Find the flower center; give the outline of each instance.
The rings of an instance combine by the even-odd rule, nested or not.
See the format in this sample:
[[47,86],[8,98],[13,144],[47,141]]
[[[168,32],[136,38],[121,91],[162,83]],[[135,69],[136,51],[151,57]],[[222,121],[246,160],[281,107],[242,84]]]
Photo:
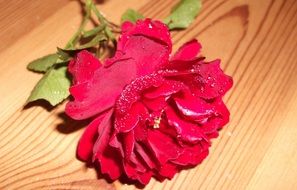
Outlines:
[[160,128],[161,117],[156,118],[154,119],[154,123],[153,128],[156,129]]

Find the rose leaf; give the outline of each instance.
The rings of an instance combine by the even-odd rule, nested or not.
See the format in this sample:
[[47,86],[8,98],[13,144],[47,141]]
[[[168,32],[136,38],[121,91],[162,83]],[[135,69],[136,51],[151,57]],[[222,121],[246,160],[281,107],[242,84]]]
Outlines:
[[28,64],[27,69],[32,71],[39,72],[45,72],[51,67],[55,64],[56,64],[59,58],[59,55],[55,53],[56,54],[50,54],[42,57],[33,61]]
[[121,23],[126,22],[124,21],[129,21],[133,23],[136,23],[137,20],[144,18],[145,17],[138,12],[132,9],[127,9],[123,15],[122,15],[121,19]]
[[68,77],[67,79],[67,67],[65,66],[61,66],[63,67],[49,69],[37,84],[34,88],[26,103],[31,102],[39,99],[43,99],[47,101],[52,105],[54,106],[61,102],[69,96],[69,88],[71,83],[69,79]]
[[184,29],[188,27],[193,21],[198,14],[201,8],[202,4],[201,5],[201,0],[182,0],[171,10],[171,14],[168,17],[164,19],[164,23],[167,24],[170,30],[177,29]]

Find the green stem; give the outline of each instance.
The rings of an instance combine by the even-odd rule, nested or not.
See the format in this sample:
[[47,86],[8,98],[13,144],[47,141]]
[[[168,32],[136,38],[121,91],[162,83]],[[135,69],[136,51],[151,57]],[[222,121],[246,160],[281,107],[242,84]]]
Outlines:
[[91,6],[91,8],[94,12],[98,19],[101,24],[106,24],[107,26],[108,22],[106,19],[97,8],[93,2],[92,2],[90,6]]
[[92,29],[87,31],[83,31],[83,34],[82,35],[84,38],[96,35],[97,34],[103,30],[104,30],[106,26],[105,24],[102,24]]
[[71,38],[68,42],[65,47],[65,49],[71,49],[75,48],[75,46],[78,42],[81,35],[83,31],[83,30],[88,22],[90,18],[91,14],[91,7],[92,7],[91,5],[93,4],[92,0],[86,0],[85,7],[84,7],[86,14],[85,14],[78,30],[77,31]]
[[112,30],[108,26],[110,23],[108,21],[101,13],[97,8],[93,2],[92,2],[90,6],[91,6],[91,7],[98,19],[100,23],[106,25],[105,30],[104,28],[105,33],[108,37],[110,39],[113,41],[115,40],[115,36],[113,35]]

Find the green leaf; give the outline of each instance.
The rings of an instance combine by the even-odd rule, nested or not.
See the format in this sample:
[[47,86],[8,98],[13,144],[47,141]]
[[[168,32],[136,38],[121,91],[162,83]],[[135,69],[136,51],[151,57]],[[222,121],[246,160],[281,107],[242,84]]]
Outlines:
[[52,105],[54,106],[58,104],[68,97],[69,95],[69,88],[71,83],[68,77],[67,76],[67,67],[65,66],[61,66],[63,67],[49,69],[46,73],[40,80],[34,88],[26,103],[31,102],[39,99],[43,99],[47,101]]
[[33,61],[28,64],[27,69],[32,71],[39,72],[45,72],[51,67],[55,64],[56,64],[59,58],[58,54],[54,53],[56,54],[50,54],[40,58]]
[[143,18],[145,17],[138,12],[132,9],[127,9],[125,13],[122,15],[121,19],[121,23],[126,22],[124,21],[129,21],[134,23],[138,20]]
[[167,24],[170,30],[177,29],[182,29],[186,28],[191,24],[198,14],[201,8],[202,4],[201,5],[201,0],[181,0],[171,11],[171,15],[168,16],[164,21],[165,24]]

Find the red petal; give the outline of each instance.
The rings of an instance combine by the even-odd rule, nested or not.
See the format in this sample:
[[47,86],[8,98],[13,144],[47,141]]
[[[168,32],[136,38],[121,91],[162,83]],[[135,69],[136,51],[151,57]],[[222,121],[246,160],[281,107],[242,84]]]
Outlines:
[[142,161],[142,159],[140,159],[140,157],[135,154],[134,155],[134,151],[131,155],[130,159],[131,157],[131,159],[124,163],[129,163],[130,165],[134,165],[134,170],[138,173],[143,173],[147,171],[147,168]]
[[137,180],[138,181],[142,184],[145,185],[149,182],[151,178],[153,173],[151,172],[153,171],[138,172],[136,168],[140,166],[139,164],[135,165],[132,165],[128,163],[124,163],[124,166],[125,172],[129,179]]
[[223,126],[229,122],[229,116],[230,114],[226,106],[222,100],[221,99],[217,99],[211,104],[213,105],[215,109],[215,113],[216,117],[211,118],[201,126],[205,134],[209,135],[212,138],[216,137],[218,135],[217,131],[223,127]]
[[142,183],[144,185],[148,184],[153,174],[153,172],[152,171],[148,171],[144,173],[138,176],[140,177],[138,178],[140,183]]
[[[204,57],[198,57],[200,58],[196,58],[189,60],[171,60],[169,64],[167,65],[166,65],[165,69],[170,70],[168,71],[172,70],[176,71],[176,73],[177,75],[181,73],[186,71],[187,74],[194,74],[193,65],[201,63],[203,63]],[[167,75],[170,74],[169,72]]]
[[[151,21],[150,18],[142,21],[138,21],[135,26],[131,26],[131,23],[124,23],[122,30],[122,34],[118,42],[117,52],[121,52],[124,57],[132,58],[135,60],[137,67],[137,76],[143,76],[151,73],[157,70],[162,66],[168,63],[169,57],[170,52],[171,54],[171,45],[172,47],[169,31],[165,24],[158,21]],[[119,55],[118,53],[115,54]]]
[[[87,89],[84,84],[84,86],[75,86],[75,92],[80,92],[84,94],[82,96],[78,96],[77,93],[72,94],[74,97],[74,101],[68,102],[66,106],[65,111],[69,116],[75,119],[84,119],[98,114],[102,112],[107,109],[111,108],[114,104],[116,99],[119,95],[126,84],[130,83],[135,76],[135,66],[133,61],[129,60],[129,61],[118,62],[110,67],[106,68],[102,67],[95,71],[93,78],[89,81],[87,81]],[[73,90],[70,92],[74,92]]]
[[142,161],[141,163],[140,157],[134,154],[131,155],[131,160],[129,161],[124,161],[124,163],[123,164],[126,175],[131,179],[136,180],[143,184],[147,184],[151,178],[152,174],[152,171],[148,170],[148,169],[145,165],[144,166]]
[[163,118],[162,118],[160,123],[159,126],[159,131],[161,131],[163,133],[168,135],[173,138],[176,138],[178,134],[177,135],[176,129],[169,125],[167,120]]
[[124,149],[121,142],[119,140],[117,135],[117,131],[114,131],[114,132],[111,137],[109,143],[110,146],[115,148],[119,150],[121,157],[124,158]]
[[143,20],[138,20],[136,24],[133,27],[130,22],[122,24],[122,33],[121,38],[120,38],[118,47],[121,51],[124,47],[131,36],[144,36],[160,41],[160,43],[163,43],[167,45],[170,51],[171,51],[172,44],[169,30],[165,24],[159,21],[153,21],[151,19],[147,19]]
[[106,115],[98,128],[98,138],[94,146],[93,151],[93,159],[98,161],[100,165],[101,172],[108,175],[111,179],[116,179],[120,176],[122,172],[121,163],[119,159],[118,158],[120,154],[119,153],[115,148],[111,147],[108,145],[110,137],[111,137],[112,123],[111,119],[113,111],[114,110],[110,110]]
[[196,143],[199,141],[204,140],[202,139],[207,140],[206,136],[204,135],[202,130],[199,127],[199,126],[185,121],[180,118],[171,107],[167,107],[167,109],[165,110],[169,125],[173,126],[175,128],[178,135],[183,141],[191,143]]
[[233,82],[232,78],[224,74],[220,67],[220,60],[216,60],[209,63],[199,64],[195,65],[194,68],[197,73],[200,75],[196,78],[196,82],[200,85],[200,89],[196,90],[196,93],[201,97],[202,97],[206,99],[210,99],[223,96],[232,86]]
[[109,140],[111,136],[112,124],[112,120],[111,120],[113,112],[113,110],[109,110],[105,115],[97,129],[98,135],[98,137],[95,144],[94,145],[93,151],[95,156],[97,155],[95,154],[101,154],[107,146]]
[[215,103],[214,104],[215,108],[216,106],[217,112],[217,113],[222,120],[221,119],[220,125],[222,126],[228,123],[229,121],[229,119],[230,113],[228,109],[224,103],[222,99],[216,99]]
[[[109,147],[108,149],[107,147],[101,155],[98,154],[96,157],[100,165],[100,169],[102,174],[107,174],[110,178],[110,179],[114,180],[118,179],[121,175],[123,171],[123,169],[121,161],[119,158],[120,156],[120,154],[117,149],[112,148],[114,147]],[[100,160],[99,158],[100,156]]]
[[145,118],[148,116],[148,112],[144,105],[143,104],[139,102],[135,102],[125,115],[117,114],[116,112],[115,123],[115,129],[119,132],[128,132],[135,128],[138,123],[140,120]]
[[123,32],[125,31],[129,31],[133,29],[134,25],[135,24],[129,21],[125,21],[127,22],[122,23],[121,28]]
[[147,132],[148,134],[147,128],[144,120],[143,122],[139,122],[137,126],[134,129],[134,133],[136,141],[143,141],[147,139]]
[[161,84],[162,83],[164,79],[158,74],[154,73],[152,74],[137,78],[128,85],[125,88],[120,95],[116,103],[116,113],[120,115],[125,115],[130,109],[133,103],[140,99],[141,94],[144,90],[153,86],[157,86]]
[[167,80],[160,86],[149,89],[144,93],[144,97],[151,99],[157,98],[161,96],[169,96],[180,91],[181,90],[186,88],[186,87],[182,82],[170,80]]
[[183,91],[183,97],[175,97],[174,99],[180,113],[184,115],[186,117],[190,119],[198,122],[201,124],[207,121],[207,119],[213,116],[215,111],[214,110],[213,106],[205,102],[206,101],[198,97],[193,96],[189,91]]
[[161,166],[169,160],[172,160],[177,158],[181,152],[181,150],[178,146],[173,140],[172,138],[164,134],[157,130],[150,130],[149,129],[147,142],[150,148],[153,152],[156,158],[159,162]]
[[124,52],[118,51],[117,51],[113,57],[106,59],[104,63],[104,67],[107,67],[105,68],[109,67],[118,62],[127,61],[134,61],[133,58],[129,57],[126,56]]
[[184,147],[184,151],[176,160],[172,161],[175,165],[176,164],[183,166],[187,166],[191,165],[194,166],[201,163],[207,156],[209,152],[208,149],[209,146],[205,147],[201,147],[201,146],[202,145],[198,144],[190,147]]
[[179,171],[176,165],[175,164],[167,163],[163,165],[162,166],[160,169],[159,174],[164,177],[171,179],[172,179],[177,172],[179,172]]
[[88,83],[86,82],[81,83],[76,85],[71,86],[69,89],[70,94],[78,101],[82,101],[87,97],[88,87]]
[[151,154],[150,150],[147,149],[147,147],[144,147],[146,146],[139,143],[135,143],[135,149],[136,151],[150,169],[156,169],[157,167],[155,161],[154,163],[154,158],[149,154]]
[[90,160],[92,157],[93,151],[93,147],[95,143],[98,136],[98,128],[103,119],[106,115],[107,114],[102,114],[91,122],[86,129],[80,139],[77,150],[77,154],[79,158],[80,159],[84,161]]
[[198,41],[194,39],[186,43],[182,46],[179,49],[172,58],[171,60],[190,60],[195,58],[200,51],[201,49],[201,45]]
[[132,153],[134,149],[135,142],[134,135],[134,131],[129,131],[131,132],[125,133],[123,134],[123,138],[124,136],[123,141],[124,147],[125,159],[130,159]]
[[166,101],[166,97],[158,97],[160,98],[151,99],[147,99],[143,98],[142,101],[147,108],[152,111],[160,111],[167,105]]
[[100,68],[101,66],[101,64],[99,60],[95,58],[92,54],[85,50],[83,50],[77,54],[76,58],[70,61],[68,68],[69,72],[73,75],[73,82],[74,84],[78,84],[83,83],[92,79],[94,75],[94,72]]

